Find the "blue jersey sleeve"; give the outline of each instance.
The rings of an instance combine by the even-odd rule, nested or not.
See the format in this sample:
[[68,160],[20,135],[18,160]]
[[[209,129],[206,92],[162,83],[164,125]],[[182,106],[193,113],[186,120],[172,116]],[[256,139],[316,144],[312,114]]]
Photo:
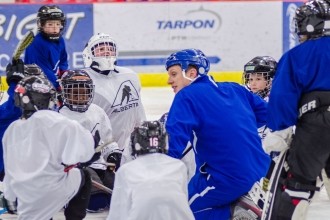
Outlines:
[[167,120],[166,125],[166,129],[168,133],[173,135],[169,135],[169,146],[170,146],[168,154],[175,158],[181,159],[182,155],[192,136],[192,130],[199,124],[196,120],[194,109],[189,102],[182,93],[178,93],[175,97],[172,104]]

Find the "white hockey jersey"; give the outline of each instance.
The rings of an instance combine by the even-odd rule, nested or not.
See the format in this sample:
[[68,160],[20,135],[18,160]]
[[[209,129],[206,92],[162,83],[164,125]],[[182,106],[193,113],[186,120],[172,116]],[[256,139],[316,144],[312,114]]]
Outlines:
[[[93,103],[89,107],[87,111],[83,112],[71,111],[67,106],[63,106],[59,111],[62,115],[64,115],[69,118],[78,122],[85,128],[90,131],[93,137],[98,130],[100,136],[100,140],[99,145],[105,144],[104,149],[108,146],[113,147],[109,145],[113,142],[112,133],[112,128],[108,117],[102,108]],[[107,168],[105,164],[105,159],[101,156],[99,160],[95,161],[94,163],[89,166],[93,168],[105,170]]]
[[131,133],[135,127],[140,125],[142,121],[146,120],[146,117],[140,94],[141,86],[138,76],[135,72],[130,69],[116,66],[114,71],[106,75],[98,73],[89,68],[85,69],[92,79],[95,85],[95,95],[93,101],[93,103],[101,107],[105,111],[109,118],[113,129],[113,138],[118,144],[120,149],[123,150],[129,143]]
[[68,172],[64,172],[64,167],[62,163],[69,165],[88,161],[94,153],[94,141],[92,135],[76,121],[70,120],[56,112],[48,110],[41,110],[34,113],[30,118],[13,122],[6,131],[3,138],[5,174],[4,183],[4,196],[9,200],[14,202],[17,197],[19,220],[47,220],[51,218],[77,193],[81,183],[81,174],[79,169],[73,168]]
[[183,220],[193,220],[194,217],[188,203],[187,182],[187,169],[183,162],[177,159],[172,158],[164,154],[154,153],[141,156],[134,160],[121,166],[116,175],[109,213],[107,220]]

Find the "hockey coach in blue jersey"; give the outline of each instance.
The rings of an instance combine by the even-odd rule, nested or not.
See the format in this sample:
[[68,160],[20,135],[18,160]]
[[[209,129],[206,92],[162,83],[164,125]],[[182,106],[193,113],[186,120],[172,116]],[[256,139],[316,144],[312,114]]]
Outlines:
[[261,142],[256,129],[266,123],[266,103],[259,97],[238,84],[229,82],[217,83],[207,74],[209,61],[201,50],[191,49],[185,49],[172,54],[167,58],[166,67],[169,77],[168,81],[176,94],[170,109],[166,125],[166,129],[169,135],[169,156],[181,159],[187,146],[192,145],[196,155],[196,159],[202,166],[198,167],[196,173],[189,182],[188,189],[190,206],[197,220],[226,220],[230,218],[230,205],[241,196],[249,191],[253,184],[266,174],[270,161],[269,156],[265,154],[261,146]]
[[[270,94],[268,110],[267,125],[273,132],[266,136],[264,145],[268,151],[277,150],[285,150],[289,147],[287,161],[289,169],[286,175],[282,176],[282,180],[275,197],[275,203],[272,211],[273,215],[271,219],[294,219],[305,219],[308,206],[316,191],[316,180],[322,169],[326,166],[330,153],[330,75],[330,0],[311,0],[297,8],[294,19],[295,31],[299,38],[300,44],[285,53],[279,61]],[[290,146],[288,142],[292,133],[292,126],[296,126],[295,133]]]

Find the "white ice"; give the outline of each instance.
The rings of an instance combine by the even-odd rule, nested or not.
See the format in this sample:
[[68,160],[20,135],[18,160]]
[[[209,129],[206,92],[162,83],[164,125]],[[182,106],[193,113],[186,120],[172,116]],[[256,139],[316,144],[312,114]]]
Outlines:
[[[161,118],[162,114],[168,111],[172,102],[174,95],[172,89],[168,87],[157,88],[149,87],[147,88],[142,88],[141,95],[142,99],[146,112],[148,120],[155,120]],[[330,219],[330,201],[325,190],[323,189],[320,194],[311,205],[309,209],[307,220],[321,220]],[[103,220],[107,217],[107,212],[102,212],[104,213],[90,214],[87,215],[86,220]],[[0,216],[0,219],[7,220],[16,219],[16,215],[10,215],[6,214]],[[59,212],[52,220],[64,220],[63,212]]]

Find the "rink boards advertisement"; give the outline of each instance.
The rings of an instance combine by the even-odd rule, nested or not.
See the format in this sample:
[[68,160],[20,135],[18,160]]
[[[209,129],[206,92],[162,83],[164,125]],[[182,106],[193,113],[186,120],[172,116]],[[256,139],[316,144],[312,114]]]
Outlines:
[[[144,73],[156,75],[165,73],[164,65],[167,57],[174,51],[187,48],[199,48],[207,55],[211,62],[211,73],[220,73],[231,81],[231,76],[238,76],[242,71],[244,64],[254,57],[260,55],[269,55],[278,60],[283,52],[294,45],[290,33],[293,5],[300,5],[300,2],[283,2],[279,1],[261,2],[250,1],[242,2],[235,1],[231,2],[178,2],[108,3],[64,5],[59,5],[67,16],[67,23],[64,37],[66,41],[70,68],[83,68],[82,53],[84,46],[93,33],[103,32],[109,34],[116,40],[119,51],[118,65],[127,66],[139,73]],[[37,33],[36,13],[41,5],[17,5],[0,5],[0,74],[4,75],[4,70],[18,41],[29,29]]]

